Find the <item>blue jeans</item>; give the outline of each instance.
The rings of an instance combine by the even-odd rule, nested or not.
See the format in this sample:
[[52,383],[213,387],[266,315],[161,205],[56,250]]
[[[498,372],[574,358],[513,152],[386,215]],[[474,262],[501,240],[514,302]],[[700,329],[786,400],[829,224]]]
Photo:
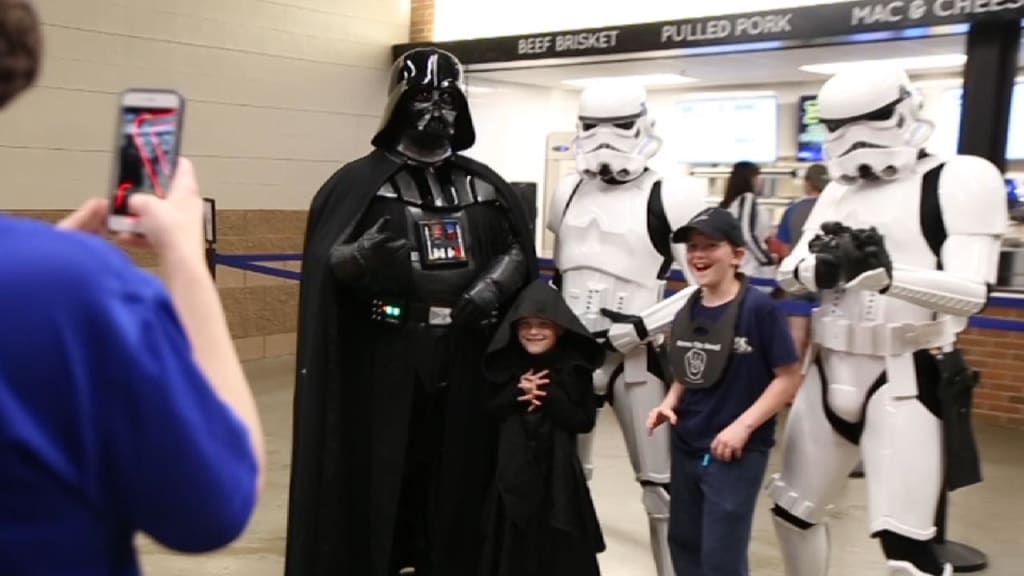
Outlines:
[[756,501],[764,479],[768,457],[768,452],[745,452],[739,461],[721,462],[709,459],[706,465],[704,455],[684,453],[680,450],[672,450],[670,525],[668,539],[674,571],[679,576],[749,576],[748,550]]

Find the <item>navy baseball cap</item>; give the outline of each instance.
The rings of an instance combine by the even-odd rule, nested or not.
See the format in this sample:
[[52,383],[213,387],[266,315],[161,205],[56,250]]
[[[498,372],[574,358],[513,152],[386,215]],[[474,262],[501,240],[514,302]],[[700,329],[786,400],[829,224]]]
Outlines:
[[741,228],[737,219],[727,210],[717,207],[712,207],[701,211],[685,225],[674,232],[672,242],[683,243],[687,242],[691,232],[697,232],[716,240],[725,241],[734,246],[739,247],[745,246]]

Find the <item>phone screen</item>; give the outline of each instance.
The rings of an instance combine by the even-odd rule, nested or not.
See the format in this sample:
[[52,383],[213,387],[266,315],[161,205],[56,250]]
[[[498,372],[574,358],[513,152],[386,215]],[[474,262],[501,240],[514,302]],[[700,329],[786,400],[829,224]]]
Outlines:
[[112,210],[113,214],[128,215],[127,198],[137,192],[153,193],[161,197],[166,195],[178,158],[180,109],[170,108],[155,108],[123,107],[121,113],[121,134],[119,146],[119,166]]

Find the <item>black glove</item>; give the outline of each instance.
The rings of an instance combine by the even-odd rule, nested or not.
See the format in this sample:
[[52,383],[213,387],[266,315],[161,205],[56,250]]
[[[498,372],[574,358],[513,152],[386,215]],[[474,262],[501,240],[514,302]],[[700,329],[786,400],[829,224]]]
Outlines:
[[643,319],[641,316],[617,312],[607,308],[600,308],[601,315],[615,323],[631,324],[637,336],[640,340],[644,340],[649,337],[649,332]]
[[480,276],[466,292],[456,301],[451,314],[453,324],[468,326],[489,326],[498,322],[502,304],[519,290],[528,279],[528,271],[525,253],[515,244],[509,251],[499,257],[484,274]]
[[385,271],[397,265],[409,265],[410,246],[406,239],[398,237],[384,230],[390,218],[385,216],[379,220],[356,241],[349,243],[338,243],[333,246],[330,253],[330,264],[335,277],[342,282],[353,283],[364,281],[368,279],[372,271]]
[[844,270],[845,282],[850,283],[865,273],[881,269],[885,272],[884,279],[878,278],[869,279],[863,286],[885,293],[891,284],[893,274],[892,267],[892,262],[884,243],[884,237],[873,227],[865,229],[856,229],[852,231],[850,237],[856,249],[858,257],[847,264],[846,270]]
[[842,239],[847,238],[851,229],[839,222],[824,222],[821,227],[821,231],[812,238],[808,246],[809,252],[815,256],[814,275],[815,286],[819,289],[833,289],[840,285],[843,281],[841,264],[844,250],[849,250],[849,242]]
[[488,326],[498,321],[498,310],[501,303],[501,294],[495,285],[486,279],[474,285],[461,296],[454,306],[451,313],[452,323],[466,326],[473,325],[479,325]]
[[841,284],[849,282],[866,272],[881,268],[891,276],[892,268],[891,260],[885,247],[882,235],[873,227],[865,229],[852,229],[838,222],[827,222],[822,224],[821,231],[809,243],[809,251],[815,255],[815,283],[819,289],[831,289]]

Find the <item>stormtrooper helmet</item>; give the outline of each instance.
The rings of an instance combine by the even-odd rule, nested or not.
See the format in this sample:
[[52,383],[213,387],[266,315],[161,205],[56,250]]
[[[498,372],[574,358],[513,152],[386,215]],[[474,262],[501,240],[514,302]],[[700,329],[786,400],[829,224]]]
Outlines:
[[648,116],[646,103],[647,95],[643,86],[626,83],[607,83],[586,88],[581,96],[578,114],[577,135],[574,141],[577,169],[584,177],[623,182],[633,180],[645,171],[647,163],[660,149],[661,139],[653,133],[654,121]]
[[923,99],[911,83],[905,71],[892,67],[873,65],[838,73],[825,83],[818,94],[819,117],[829,132],[824,143],[830,176],[841,183],[850,184],[860,181],[893,180],[904,176],[913,169],[927,140],[931,135],[934,125],[922,117]]

